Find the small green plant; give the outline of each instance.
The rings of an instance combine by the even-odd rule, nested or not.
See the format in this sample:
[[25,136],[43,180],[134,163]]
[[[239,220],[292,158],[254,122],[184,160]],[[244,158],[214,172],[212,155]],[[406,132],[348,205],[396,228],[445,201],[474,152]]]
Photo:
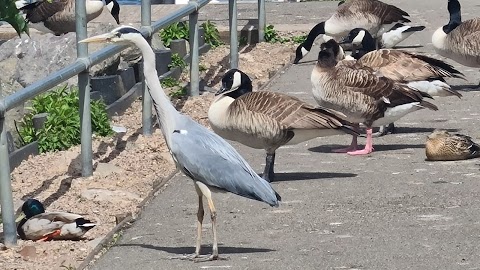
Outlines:
[[180,82],[174,78],[170,77],[167,77],[163,79],[162,78],[161,83],[162,87],[167,88],[171,88],[173,87],[180,86]]
[[[30,143],[37,139],[40,152],[60,150],[64,150],[80,143],[80,130],[79,99],[78,88],[72,87],[68,87],[65,85],[33,99],[30,113],[26,114],[22,120],[19,132],[23,145]],[[91,101],[91,108],[92,131],[99,136],[107,136],[113,134],[109,121],[105,104],[100,101]],[[36,131],[33,126],[33,116],[40,113],[48,113],[44,128]]]
[[239,39],[239,44],[240,46],[244,46],[248,44],[248,40],[247,37],[243,36],[242,35]]
[[306,39],[307,37],[306,35],[302,35],[300,36],[293,36],[289,39],[293,42],[299,44],[303,43]]
[[187,65],[187,64],[183,58],[177,53],[173,53],[172,56],[172,60],[170,64],[168,65],[169,69],[172,69],[176,67],[180,67],[182,71]]
[[276,30],[275,30],[273,25],[267,25],[264,30],[264,38],[266,42],[272,43],[276,43],[278,42],[283,43],[284,41],[284,39],[280,37]]
[[182,39],[188,40],[189,36],[189,30],[188,25],[184,22],[178,22],[172,24],[165,28],[160,31],[160,36],[163,43],[166,47],[170,47],[171,40]]
[[179,87],[178,89],[169,93],[169,96],[172,98],[181,98],[187,95],[187,88],[185,87]]
[[224,44],[221,40],[219,34],[219,32],[215,24],[208,20],[205,22],[201,24],[203,25],[201,25],[204,30],[204,34],[205,42],[213,47],[217,47]]

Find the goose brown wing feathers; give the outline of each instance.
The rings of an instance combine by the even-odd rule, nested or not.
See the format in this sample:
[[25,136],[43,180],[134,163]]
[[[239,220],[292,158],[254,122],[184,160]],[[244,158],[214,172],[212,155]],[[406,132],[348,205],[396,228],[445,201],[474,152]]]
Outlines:
[[378,76],[384,76],[393,80],[402,82],[424,80],[446,77],[453,77],[462,78],[463,74],[448,64],[440,60],[434,59],[430,57],[398,50],[383,49],[381,50],[373,51],[366,54],[358,60],[358,65],[372,68]]
[[45,0],[40,0],[34,3],[29,4],[21,8],[21,10],[25,10],[26,14],[26,19],[33,23],[37,23],[45,20],[52,16],[58,12],[62,11],[69,2],[71,0],[53,0],[49,1]]
[[307,129],[330,128],[340,128],[342,125],[341,114],[330,110],[318,108],[301,101],[297,98],[278,93],[265,91],[258,91],[245,94],[235,100],[230,106],[230,114],[243,114],[246,110],[250,114],[255,114],[255,117],[246,117],[232,116],[237,119],[254,118],[258,121],[265,122],[260,125],[267,125],[278,126],[289,129]]
[[354,17],[360,14],[370,14],[374,16],[379,18],[381,24],[390,24],[398,21],[403,22],[410,22],[410,20],[404,17],[409,15],[409,14],[397,7],[375,0],[353,0],[355,1],[350,1],[338,7],[337,12],[338,16],[352,16]]
[[452,31],[448,35],[447,42],[449,43],[448,48],[454,52],[458,54],[465,55],[477,56],[480,49],[480,18],[475,18],[463,22]]

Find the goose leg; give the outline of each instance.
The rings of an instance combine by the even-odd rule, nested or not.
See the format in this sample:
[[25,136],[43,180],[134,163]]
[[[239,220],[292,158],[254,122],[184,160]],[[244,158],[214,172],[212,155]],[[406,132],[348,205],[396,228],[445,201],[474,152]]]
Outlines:
[[365,131],[367,132],[366,143],[365,148],[362,150],[360,150],[349,152],[346,154],[353,155],[363,155],[370,154],[374,150],[373,146],[372,133],[372,128],[370,127]]
[[[352,141],[349,147],[345,148],[337,149],[332,150],[332,152],[337,153],[345,153],[357,150],[358,148],[358,144],[357,137],[359,136],[353,135],[352,137]],[[355,129],[355,131],[359,132],[360,129],[358,124],[356,124],[354,125],[351,126]]]
[[386,135],[390,133],[391,134],[395,133],[395,128],[394,123],[391,123],[387,126],[382,126],[380,127],[378,132],[372,134],[373,137],[380,137]]
[[262,177],[264,179],[268,182],[273,182],[275,177],[274,172],[275,153],[275,152],[271,153],[267,153],[266,158],[266,163]]

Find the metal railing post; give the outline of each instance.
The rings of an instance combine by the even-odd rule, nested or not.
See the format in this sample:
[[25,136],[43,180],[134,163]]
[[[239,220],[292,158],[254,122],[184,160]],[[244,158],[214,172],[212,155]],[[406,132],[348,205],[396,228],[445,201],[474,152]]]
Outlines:
[[[78,76],[79,100],[81,136],[81,149],[82,171],[82,177],[90,176],[93,174],[92,153],[92,132],[91,121],[90,98],[90,82],[89,71],[88,68],[86,70],[79,73]],[[86,5],[86,1],[82,0],[75,0],[76,20],[76,29],[77,51],[77,58],[88,58],[88,45],[84,43],[77,43],[81,40],[87,38],[87,30]]]
[[[190,55],[191,56],[190,63],[190,88],[188,94],[190,96],[199,96],[199,37],[198,10],[189,15],[189,33]],[[196,2],[196,0],[192,0],[189,2]]]
[[7,134],[7,127],[5,122],[5,118],[1,115],[0,122],[0,198],[4,237],[4,242],[5,246],[10,247],[17,245],[17,236],[14,212],[13,200],[11,183],[10,168],[9,157],[6,132]]
[[263,42],[264,40],[264,30],[266,26],[266,17],[265,4],[265,0],[258,0],[258,38],[259,42]]
[[231,69],[236,68],[238,68],[238,49],[237,16],[237,4],[236,0],[229,0],[229,17],[230,39],[230,67]]
[[[148,91],[146,83],[142,73],[141,75],[142,79],[142,131],[143,135],[152,135],[152,100],[150,95]],[[151,0],[141,0],[141,23],[142,27],[151,27]],[[147,40],[151,44],[151,37],[148,37]]]

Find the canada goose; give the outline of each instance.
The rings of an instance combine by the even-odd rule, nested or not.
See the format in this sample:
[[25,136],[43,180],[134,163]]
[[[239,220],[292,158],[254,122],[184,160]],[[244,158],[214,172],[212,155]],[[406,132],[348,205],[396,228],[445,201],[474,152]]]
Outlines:
[[[375,47],[384,48],[392,48],[396,45],[404,40],[416,32],[421,31],[426,28],[423,26],[412,26],[406,25],[402,23],[397,23],[380,37],[377,45],[374,38],[372,43]],[[321,29],[317,26],[313,27],[308,34],[307,38],[304,43],[302,47],[299,46],[300,50],[296,53],[296,59],[294,64],[297,64],[312,48],[313,43],[316,38],[320,34],[318,29]],[[341,43],[346,37],[335,37],[323,34],[321,38],[323,43],[333,39],[341,45],[344,50],[354,50],[354,43]]]
[[372,135],[372,127],[385,125],[394,122],[409,113],[425,108],[433,110],[438,109],[435,105],[424,100],[424,96],[430,98],[431,96],[415,89],[409,88],[406,84],[397,83],[390,79],[376,76],[371,68],[356,68],[346,65],[337,65],[336,55],[338,55],[341,48],[336,41],[332,40],[322,45],[322,49],[319,53],[317,63],[312,72],[311,78],[314,97],[319,105],[339,111],[347,116],[346,120],[355,123],[363,123],[367,129],[366,144],[364,150],[357,150],[357,139],[354,135],[351,146],[336,152],[346,152],[351,155],[362,155],[373,152]]
[[434,97],[454,96],[461,97],[460,93],[454,90],[445,82],[444,78],[459,78],[464,79],[464,75],[452,66],[443,61],[420,54],[401,50],[385,49],[375,50],[375,42],[369,31],[359,28],[351,30],[342,42],[352,43],[357,46],[360,46],[352,56],[357,59],[355,67],[368,67],[372,69],[377,76],[384,76],[397,82],[405,83],[409,86],[421,91],[425,92]]
[[409,16],[409,14],[397,7],[382,2],[377,0],[352,0],[340,5],[335,12],[329,19],[314,26],[309,33],[306,40],[296,48],[296,56],[294,62],[296,64],[311,50],[313,43],[317,36],[321,34],[326,34],[335,38],[345,36],[352,28],[359,27],[367,29],[377,37],[379,37],[394,25],[400,22],[411,22],[404,16]]
[[432,36],[432,43],[435,48],[435,51],[440,55],[451,59],[463,65],[471,67],[480,67],[480,18],[475,18],[462,22],[461,17],[461,7],[458,0],[448,0],[448,9],[450,16],[449,23],[437,29]]
[[[76,32],[75,5],[75,0],[37,0],[32,3],[22,0],[20,1],[16,1],[17,8],[25,13],[26,19],[31,27],[46,33],[52,33],[58,36],[70,32]],[[105,5],[107,7],[117,23],[120,24],[119,19],[120,7],[116,0],[86,0],[86,4],[87,22],[92,20],[100,15]]]
[[436,161],[446,161],[461,160],[479,157],[480,155],[480,146],[476,143],[472,141],[471,137],[465,135],[459,134],[451,134],[444,130],[434,130],[431,134],[427,136],[427,139],[425,147],[426,152],[427,160]]
[[341,119],[341,115],[337,112],[312,106],[294,97],[279,93],[266,91],[252,92],[252,81],[245,73],[237,69],[231,69],[222,77],[222,87],[216,94],[216,98],[211,105],[208,112],[209,121],[213,130],[222,137],[231,140],[237,141],[247,146],[258,149],[266,149],[266,164],[264,169],[263,178],[268,181],[274,181],[274,162],[276,149],[284,145],[297,144],[314,138],[348,133],[355,134],[348,122]]

